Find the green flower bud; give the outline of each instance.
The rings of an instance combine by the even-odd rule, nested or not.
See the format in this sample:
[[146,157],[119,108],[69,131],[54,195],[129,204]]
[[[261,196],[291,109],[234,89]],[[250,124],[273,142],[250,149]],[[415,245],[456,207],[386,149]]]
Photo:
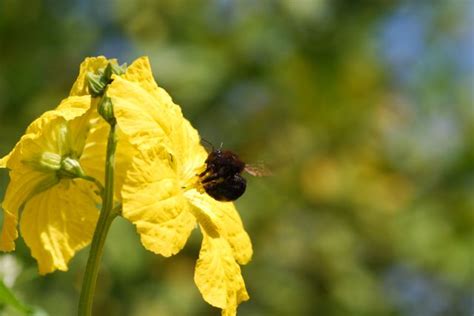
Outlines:
[[126,69],[126,64],[118,65],[114,63],[108,63],[106,67],[103,71],[101,80],[104,82],[111,83],[111,79],[113,74],[118,75],[120,75],[119,76],[124,74]]
[[121,75],[125,74],[127,68],[127,64],[125,63],[121,65],[109,63],[110,66],[111,64],[112,73],[120,76]]
[[101,79],[101,80],[107,84],[111,82],[111,78],[113,73],[112,64],[110,63],[109,62],[103,72]]
[[98,112],[108,123],[112,125],[116,123],[116,119],[115,119],[113,106],[112,102],[110,98],[106,96],[103,96],[98,106]]
[[80,164],[77,160],[72,158],[67,157],[61,160],[60,168],[58,172],[59,177],[72,178],[84,177],[85,175],[83,170]]
[[125,64],[119,65],[112,63],[108,63],[105,69],[99,69],[96,73],[88,72],[87,77],[90,93],[94,97],[103,96],[106,86],[112,82],[112,74],[119,75],[124,75],[127,65]]
[[89,89],[90,94],[94,97],[102,96],[104,92],[107,82],[104,82],[103,77],[103,75],[95,74],[91,72],[90,72],[86,74],[87,78]]

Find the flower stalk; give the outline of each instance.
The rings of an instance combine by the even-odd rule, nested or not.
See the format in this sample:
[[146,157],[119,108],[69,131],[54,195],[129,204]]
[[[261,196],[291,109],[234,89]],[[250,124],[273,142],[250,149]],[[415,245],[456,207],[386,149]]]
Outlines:
[[87,263],[82,286],[78,311],[78,316],[90,316],[92,312],[92,306],[101,259],[107,234],[112,222],[119,213],[119,208],[114,208],[114,176],[115,154],[117,144],[116,123],[114,120],[109,120],[110,130],[108,137],[105,167],[105,182],[103,194],[103,201],[101,210],[97,225],[95,230]]

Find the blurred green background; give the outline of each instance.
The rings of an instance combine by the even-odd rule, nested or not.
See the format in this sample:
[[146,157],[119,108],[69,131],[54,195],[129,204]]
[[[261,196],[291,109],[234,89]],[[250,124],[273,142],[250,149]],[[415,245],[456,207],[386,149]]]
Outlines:
[[[105,55],[129,63],[143,54],[150,57],[157,82],[169,92],[204,138],[239,153],[248,162],[265,162],[273,171],[273,177],[250,179],[247,193],[236,203],[254,244],[254,259],[242,269],[251,299],[239,307],[239,315],[405,315],[409,316],[474,315],[474,0],[435,1],[225,0],[195,1],[110,0],[106,1],[0,0],[0,155],[7,154],[31,121],[66,97],[85,56]],[[205,304],[193,282],[193,271],[202,237],[195,231],[183,252],[167,260],[144,250],[132,225],[119,219],[112,226],[99,279],[95,315],[219,315],[219,311]],[[41,277],[21,238],[13,257],[0,255],[0,269],[13,289],[26,302],[43,307],[51,315],[74,315],[88,247],[72,260],[70,270]],[[6,170],[0,172],[0,197],[9,181]],[[4,315],[16,315],[7,308]]]

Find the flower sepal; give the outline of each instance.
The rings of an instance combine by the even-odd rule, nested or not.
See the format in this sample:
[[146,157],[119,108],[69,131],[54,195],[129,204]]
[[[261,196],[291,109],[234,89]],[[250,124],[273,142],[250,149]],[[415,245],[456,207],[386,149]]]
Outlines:
[[121,75],[125,74],[126,69],[127,65],[125,64],[119,65],[109,62],[105,68],[106,69],[100,69],[96,72],[98,73],[88,72],[86,76],[88,82],[89,90],[90,94],[94,97],[99,97],[103,95],[108,84],[112,82],[112,75]]
[[102,75],[90,72],[86,75],[90,93],[93,97],[97,97],[102,95],[104,91],[107,84],[107,83],[102,80]]
[[109,62],[107,66],[104,70],[103,74],[104,80],[110,81],[112,77],[113,73],[114,74],[119,76],[125,74],[127,66],[127,64],[125,63],[121,65],[115,64],[116,63],[111,63]]

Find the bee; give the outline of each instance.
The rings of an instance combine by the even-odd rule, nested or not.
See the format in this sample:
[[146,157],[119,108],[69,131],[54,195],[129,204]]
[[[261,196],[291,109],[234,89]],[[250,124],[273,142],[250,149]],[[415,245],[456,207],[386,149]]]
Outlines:
[[271,174],[263,165],[250,165],[245,163],[233,152],[229,150],[213,149],[209,154],[205,162],[206,164],[206,169],[199,176],[206,193],[218,201],[233,201],[239,198],[246,191],[246,180],[242,175],[243,171],[253,176],[267,176]]

